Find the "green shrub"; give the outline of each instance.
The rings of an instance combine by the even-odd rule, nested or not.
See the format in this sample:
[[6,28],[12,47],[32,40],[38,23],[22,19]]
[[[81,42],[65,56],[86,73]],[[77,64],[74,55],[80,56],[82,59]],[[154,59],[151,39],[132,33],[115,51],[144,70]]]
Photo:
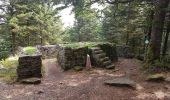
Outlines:
[[0,63],[2,65],[6,68],[1,70],[0,71],[0,77],[2,77],[4,81],[8,83],[12,83],[16,81],[16,77],[17,77],[16,71],[18,64],[18,56],[13,56],[15,57],[10,57],[4,60],[1,60]]
[[29,55],[37,54],[35,53],[39,50],[35,47],[26,47],[23,49],[24,53],[24,54]]
[[163,72],[170,71],[170,69],[167,63],[163,61],[155,60],[151,63],[145,63],[144,67],[143,67],[145,71],[149,72],[150,73],[154,73]]
[[4,59],[8,57],[9,53],[8,51],[1,51],[0,54],[0,59]]
[[0,41],[0,60],[3,59],[7,58],[10,54],[11,49],[10,45],[11,47],[10,43],[4,41]]
[[16,57],[10,57],[4,60],[1,60],[0,63],[2,65],[6,68],[16,68],[18,65],[18,56],[14,56]]

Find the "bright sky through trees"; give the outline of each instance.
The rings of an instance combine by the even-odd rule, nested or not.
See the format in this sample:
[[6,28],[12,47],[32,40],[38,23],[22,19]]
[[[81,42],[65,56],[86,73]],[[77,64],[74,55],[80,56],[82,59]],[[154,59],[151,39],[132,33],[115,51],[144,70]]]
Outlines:
[[[65,9],[61,11],[59,15],[61,16],[61,19],[64,25],[64,27],[72,27],[74,23],[75,19],[74,18],[74,13],[72,12],[73,6],[69,6],[71,7]],[[93,4],[91,8],[99,9],[100,10],[104,8],[103,6],[96,3],[94,4]]]

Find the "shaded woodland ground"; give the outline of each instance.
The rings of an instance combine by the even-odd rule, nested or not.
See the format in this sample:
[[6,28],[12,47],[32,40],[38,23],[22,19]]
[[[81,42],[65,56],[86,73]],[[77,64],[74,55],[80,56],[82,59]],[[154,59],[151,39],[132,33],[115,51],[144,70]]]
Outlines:
[[[29,85],[15,84],[9,85],[2,83],[0,83],[0,100],[55,100],[169,100],[170,98],[170,84],[167,82],[156,83],[150,82],[145,81],[145,77],[143,73],[140,69],[142,62],[139,61],[135,59],[126,59],[120,58],[118,63],[117,61],[116,65],[116,69],[119,69],[117,70],[110,70],[95,68],[89,71],[85,70],[79,72],[71,71],[63,72],[57,64],[55,59],[51,59],[43,61],[43,65],[45,66],[45,72],[46,72],[41,84],[39,85]],[[133,80],[137,83],[136,88],[137,89],[126,87],[115,87],[104,85],[104,81],[108,79],[111,79],[115,77],[121,77],[124,76]],[[167,76],[169,76],[168,73]]]

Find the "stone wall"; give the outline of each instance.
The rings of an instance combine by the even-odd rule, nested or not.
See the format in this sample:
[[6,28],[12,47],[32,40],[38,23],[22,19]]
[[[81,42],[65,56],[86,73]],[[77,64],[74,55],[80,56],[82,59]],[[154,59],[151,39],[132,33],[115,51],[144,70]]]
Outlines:
[[116,45],[110,43],[106,43],[104,44],[99,44],[98,46],[105,52],[107,57],[109,57],[112,62],[117,62],[118,61],[118,57],[116,47]]
[[36,55],[32,56],[24,55],[25,56],[20,56],[19,59],[19,67],[18,65],[17,70],[18,80],[29,78],[35,77],[39,78],[42,77],[41,69],[42,65],[42,62],[41,55]]
[[58,48],[59,52],[58,51],[57,59],[59,64],[63,70],[68,70],[74,68],[76,66],[78,66],[85,67],[86,63],[86,59],[88,52],[88,47],[85,47],[74,49],[67,47],[62,47]]
[[118,57],[132,58],[134,55],[132,52],[131,48],[129,47],[131,46],[123,45],[118,45],[116,46]]
[[44,46],[37,46],[38,50],[41,52],[42,56],[43,59],[47,59],[56,58],[56,57],[58,53],[58,45],[46,45]]

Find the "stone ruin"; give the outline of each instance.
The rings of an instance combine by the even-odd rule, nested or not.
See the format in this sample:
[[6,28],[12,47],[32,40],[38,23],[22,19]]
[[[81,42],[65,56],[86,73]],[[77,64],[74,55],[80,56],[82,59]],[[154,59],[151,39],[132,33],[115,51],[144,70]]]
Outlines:
[[106,44],[101,44],[97,45],[106,53],[106,56],[108,56],[112,62],[117,62],[118,60],[118,56],[117,51],[116,47],[117,49],[116,45],[109,43],[104,43]]
[[[116,51],[116,46],[109,43],[104,43],[106,44],[100,44],[95,46],[91,48],[87,47],[82,47],[74,49],[69,47],[61,47],[60,45],[60,49],[59,47],[57,58],[58,62],[62,69],[67,70],[71,69],[77,66],[81,67],[85,67],[86,63],[87,54],[89,54],[91,58],[91,60],[92,66],[97,67],[110,68],[108,69],[113,68],[115,67],[111,64],[114,62],[118,61],[118,57]],[[93,49],[95,48],[95,50]],[[96,48],[97,47],[99,48]],[[94,50],[94,53],[93,51]]]
[[85,67],[86,63],[86,59],[88,52],[88,47],[83,47],[75,49],[68,47],[60,47],[58,53],[57,58],[58,62],[62,69],[67,70],[71,69],[76,66]]
[[48,45],[42,46],[38,45],[37,48],[41,53],[42,54],[42,58],[45,59],[49,59],[56,58],[56,56],[58,53],[58,47],[60,46],[56,45]]
[[[37,46],[37,47],[39,51],[37,54],[33,55],[24,55],[22,51],[21,54],[21,56],[19,58],[19,65],[17,69],[18,80],[20,80],[34,77],[41,78],[42,76],[41,69],[42,71],[42,57],[45,58],[57,58],[57,60],[59,64],[63,70],[68,70],[73,68],[77,66],[81,67],[85,67],[86,63],[87,54],[89,54],[91,58],[92,66],[98,67],[103,66],[106,68],[110,68],[108,69],[114,68],[114,64],[113,66],[112,63],[118,61],[118,57],[129,57],[131,53],[130,52],[130,47],[128,46],[116,46],[109,43],[102,43],[104,44],[99,44],[95,46],[90,48],[88,47],[78,47],[80,48],[63,47],[58,45],[42,46]],[[96,56],[98,57],[96,61]]]
[[23,56],[20,56],[19,59],[19,67],[18,65],[17,70],[18,80],[22,80],[23,79],[35,77],[40,78],[42,77],[41,69],[42,67],[42,62],[41,55],[34,55],[32,56],[27,55]]
[[[19,58],[18,63],[19,61],[19,64],[17,68],[17,80],[20,82],[27,83],[27,82],[23,80],[28,79],[26,80],[30,82],[28,83],[33,82],[31,83],[37,82],[38,79],[38,83],[42,81],[38,78],[41,78],[42,76],[42,56],[40,52],[38,51],[33,55],[27,55],[22,51],[24,50],[20,49]],[[34,81],[31,80],[31,78],[34,78]]]
[[133,54],[130,46],[124,45],[117,45],[116,48],[118,56],[119,57],[129,58],[133,58],[134,56],[134,54]]

